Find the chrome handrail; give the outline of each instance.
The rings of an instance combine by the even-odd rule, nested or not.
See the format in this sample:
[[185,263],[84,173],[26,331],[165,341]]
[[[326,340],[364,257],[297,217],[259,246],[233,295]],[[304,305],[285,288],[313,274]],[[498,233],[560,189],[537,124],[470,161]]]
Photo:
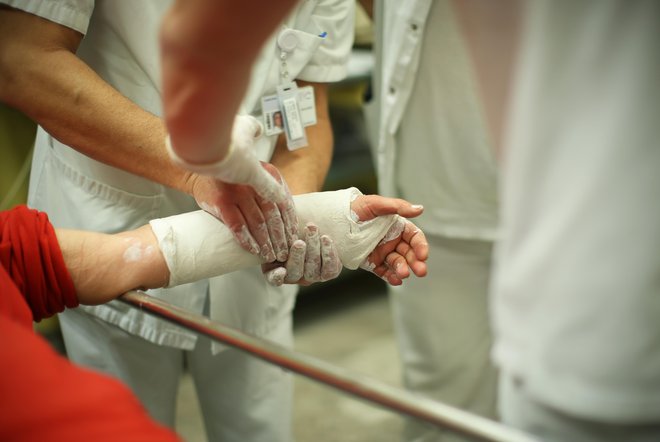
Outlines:
[[395,412],[422,420],[437,427],[489,442],[536,442],[534,438],[518,430],[507,427],[500,423],[412,393],[337,366],[311,356],[299,353],[287,348],[214,321],[202,315],[192,313],[139,291],[130,291],[120,297],[120,301],[193,331],[248,353],[263,360],[304,376]]

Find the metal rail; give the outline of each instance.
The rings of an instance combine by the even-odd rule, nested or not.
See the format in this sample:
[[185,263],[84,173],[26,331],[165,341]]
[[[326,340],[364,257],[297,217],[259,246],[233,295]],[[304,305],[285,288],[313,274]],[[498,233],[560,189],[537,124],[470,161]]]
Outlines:
[[218,341],[244,351],[261,359],[390,410],[425,421],[440,428],[450,430],[480,440],[491,442],[533,442],[537,440],[519,431],[505,426],[499,423],[429,399],[424,398],[373,379],[333,365],[313,357],[295,352],[285,347],[258,338],[211,320],[204,316],[195,314],[138,291],[131,291],[118,298],[125,303]]

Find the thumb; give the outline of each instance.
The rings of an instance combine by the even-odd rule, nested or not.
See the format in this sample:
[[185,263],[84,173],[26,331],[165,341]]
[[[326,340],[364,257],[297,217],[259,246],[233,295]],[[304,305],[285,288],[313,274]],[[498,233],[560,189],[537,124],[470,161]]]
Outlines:
[[260,196],[266,200],[271,201],[277,204],[285,201],[288,197],[285,187],[282,183],[280,183],[264,168],[257,162],[255,170],[247,184],[251,185],[259,196]]
[[355,199],[351,205],[351,210],[356,214],[358,221],[368,221],[380,216],[397,214],[406,218],[413,218],[419,216],[424,210],[423,206],[419,205],[415,205],[403,199],[383,197],[378,195],[363,195]]

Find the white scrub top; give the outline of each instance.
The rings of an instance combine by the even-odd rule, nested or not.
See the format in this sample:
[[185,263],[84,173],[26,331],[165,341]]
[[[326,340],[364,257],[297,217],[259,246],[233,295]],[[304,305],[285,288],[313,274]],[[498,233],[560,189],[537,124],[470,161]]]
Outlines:
[[425,213],[415,221],[426,233],[464,239],[494,240],[496,232],[497,212],[496,164],[489,143],[470,61],[449,1],[412,0],[407,2],[385,0],[382,4],[383,32],[378,41],[382,45],[377,54],[377,90],[381,101],[368,105],[375,108],[377,123],[376,157],[380,194],[400,197],[425,206]]
[[502,370],[522,381],[530,398],[580,417],[617,423],[658,422],[660,402],[660,3],[655,1],[547,2],[530,3],[513,101],[503,178],[502,239],[497,249],[492,302],[496,340],[494,355]]
[[[189,196],[94,160],[57,141],[40,128],[37,137],[30,186],[29,205],[47,211],[54,226],[109,232],[115,232],[140,226],[152,219],[198,209],[194,200]],[[85,34],[77,54],[106,81],[139,106],[156,115],[161,115],[159,52],[157,38],[160,19],[171,2],[158,0],[39,1],[31,0],[0,0],[4,3],[69,27]],[[286,59],[290,78],[316,82],[338,81],[345,75],[345,65],[352,45],[354,12],[352,2],[347,0],[317,0],[301,2],[265,45],[253,70],[252,81],[241,107],[241,113],[259,113],[261,95],[274,93],[280,81],[280,52],[276,43],[277,35],[285,29],[296,33],[298,44]],[[116,302],[100,306],[83,308],[88,312],[155,343],[190,349],[194,347],[196,335]],[[245,319],[242,324],[249,331],[258,333],[271,327],[263,320],[275,320],[291,309],[295,289],[288,289],[287,295],[272,301],[269,306],[240,303],[241,290],[222,295],[225,303],[233,296],[236,300],[229,310],[238,308]],[[167,290],[154,290],[150,293],[191,311],[201,313],[205,303],[208,283],[203,281]],[[269,161],[275,142],[275,138],[259,145],[260,160]],[[262,312],[268,306],[268,314]]]

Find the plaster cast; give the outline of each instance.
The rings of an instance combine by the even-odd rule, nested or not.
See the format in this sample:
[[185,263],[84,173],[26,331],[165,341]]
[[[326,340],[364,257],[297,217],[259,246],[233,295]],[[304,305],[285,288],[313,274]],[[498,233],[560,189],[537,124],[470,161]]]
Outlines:
[[[170,271],[169,287],[227,273],[261,264],[259,258],[245,251],[237,244],[228,228],[214,217],[203,210],[166,218],[153,220],[150,223]],[[337,191],[312,193],[294,196],[301,232],[307,222],[312,222],[319,227],[319,231],[333,239],[341,262],[346,268],[356,269],[379,243],[397,221],[398,216],[394,215],[381,216],[367,223],[357,223],[351,217],[351,201],[361,194],[358,189],[351,188]]]

